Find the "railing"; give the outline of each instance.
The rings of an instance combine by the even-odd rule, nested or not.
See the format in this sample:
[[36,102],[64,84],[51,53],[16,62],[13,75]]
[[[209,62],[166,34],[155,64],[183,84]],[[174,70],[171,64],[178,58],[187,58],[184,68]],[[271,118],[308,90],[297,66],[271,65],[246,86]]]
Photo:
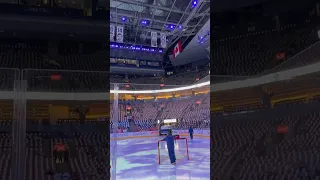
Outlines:
[[232,76],[216,75],[210,75],[211,84],[215,84],[220,83],[232,81],[243,80],[250,78],[252,78],[252,76]]

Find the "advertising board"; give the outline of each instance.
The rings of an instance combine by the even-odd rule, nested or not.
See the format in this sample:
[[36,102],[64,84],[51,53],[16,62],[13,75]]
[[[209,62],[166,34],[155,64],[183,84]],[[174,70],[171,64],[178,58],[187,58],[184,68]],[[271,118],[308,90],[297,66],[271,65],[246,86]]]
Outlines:
[[[110,138],[118,138],[122,139],[140,137],[148,137],[157,136],[159,135],[158,131],[145,131],[141,132],[130,132],[122,133],[110,134]],[[208,137],[210,136],[210,130],[194,130],[194,135],[196,135]],[[173,135],[181,135],[188,136],[189,134],[188,130],[172,130]]]

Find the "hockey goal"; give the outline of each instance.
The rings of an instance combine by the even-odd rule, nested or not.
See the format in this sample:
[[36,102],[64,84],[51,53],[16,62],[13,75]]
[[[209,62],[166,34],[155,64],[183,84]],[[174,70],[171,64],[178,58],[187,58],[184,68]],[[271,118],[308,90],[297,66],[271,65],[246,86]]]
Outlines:
[[[176,161],[184,160],[185,159],[189,160],[188,144],[188,140],[185,138],[177,138],[179,139],[175,139],[175,149]],[[158,142],[158,164],[170,164],[170,161],[168,153],[166,141],[160,140]]]

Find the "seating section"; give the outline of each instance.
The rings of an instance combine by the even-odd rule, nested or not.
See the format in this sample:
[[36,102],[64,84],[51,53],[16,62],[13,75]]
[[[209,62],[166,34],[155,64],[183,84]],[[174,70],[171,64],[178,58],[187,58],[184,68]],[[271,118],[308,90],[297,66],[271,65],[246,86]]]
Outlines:
[[[248,179],[252,180],[267,179],[299,179],[303,177],[314,179],[320,178],[319,170],[319,153],[317,149],[319,143],[317,137],[319,124],[320,110],[310,109],[302,111],[304,104],[298,104],[288,108],[282,108],[283,114],[273,115],[271,110],[262,113],[270,116],[259,115],[252,113],[250,116],[234,117],[229,116],[230,120],[216,122],[213,129],[213,147],[214,149],[212,157],[216,165],[213,172],[218,175],[218,179],[239,179],[243,180]],[[288,128],[288,133],[284,135],[277,133],[277,125],[286,125]],[[319,106],[319,102],[310,104],[315,107]],[[296,111],[295,115],[291,115],[292,111]],[[219,119],[219,116],[215,116],[215,119]]]
[[[28,74],[27,78],[28,87],[28,91],[37,92],[108,92],[110,87],[109,82],[109,76],[107,72],[81,72],[59,71],[47,71],[35,70],[33,71],[32,70],[25,72]],[[51,75],[55,75],[55,74],[59,75],[59,79],[55,79]]]
[[[200,95],[183,99],[179,99],[167,100],[155,102],[137,102],[130,104],[119,104],[118,112],[119,121],[118,126],[120,133],[124,130],[128,130],[130,127],[130,121],[131,117],[134,121],[134,123],[138,128],[138,130],[143,131],[147,130],[156,129],[158,120],[169,119],[178,119],[177,126],[174,128],[181,129],[185,129],[191,126],[197,129],[208,129],[210,126],[210,108],[209,110],[210,102],[210,97],[209,94]],[[109,110],[111,119],[114,115],[113,107]],[[112,129],[112,123],[111,126]]]
[[[5,40],[0,43],[0,66],[1,70],[0,75],[0,88],[12,90],[13,88],[13,80],[20,78],[20,72],[10,68],[25,69],[29,69],[22,72],[24,79],[28,81],[28,89],[31,91],[55,91],[59,92],[63,91],[68,92],[90,91],[101,92],[107,92],[110,87],[110,74],[104,71],[109,68],[109,62],[105,60],[109,57],[105,53],[87,54],[69,54],[65,55],[62,53],[55,57],[50,57],[48,54],[48,48],[45,42],[39,42],[13,43],[9,40]],[[175,75],[169,76],[165,78],[160,76],[151,78],[149,77],[130,77],[129,82],[139,84],[155,84],[155,86],[140,87],[136,86],[131,86],[131,88],[136,89],[146,88],[151,89],[160,89],[159,84],[163,83],[167,85],[185,85],[194,83],[208,75],[209,70],[209,66],[204,66],[200,68],[190,67],[182,70]],[[111,77],[111,83],[124,83],[124,78],[119,78]],[[91,72],[93,71],[100,71],[98,72]]]
[[0,178],[1,180],[10,179],[11,177],[11,173],[12,151],[12,138],[11,133],[2,132],[0,135]]
[[[238,36],[236,37],[231,37],[214,40],[213,47],[212,59],[214,59],[212,66],[211,74],[218,75],[248,76],[255,75],[263,72],[268,69],[270,69],[277,65],[276,56],[279,53],[285,53],[286,58],[288,59],[307,48],[318,41],[316,25],[312,23],[308,23],[303,27],[299,27],[294,24],[284,27],[281,31],[271,30],[260,32],[256,32]],[[316,61],[316,59],[312,58],[305,59],[298,64],[307,64]],[[319,54],[315,50],[314,53]],[[297,59],[295,62],[299,62]]]
[[[56,128],[59,129],[58,135],[52,126],[48,129],[43,128],[42,132],[38,128],[38,132],[28,132],[26,141],[27,145],[26,147],[27,153],[27,170],[26,179],[36,179],[40,180],[45,179],[51,180],[52,176],[47,172],[51,171],[53,172],[62,167],[57,167],[57,166],[52,155],[53,149],[50,149],[50,155],[46,154],[46,150],[44,149],[44,143],[48,138],[50,141],[50,147],[54,147],[55,144],[60,143],[66,144],[68,147],[70,156],[67,164],[70,166],[70,170],[73,175],[78,177],[83,180],[88,179],[101,179],[106,176],[108,169],[104,166],[107,162],[106,158],[106,154],[109,153],[108,146],[108,138],[107,134],[103,132],[103,128],[106,128],[107,122],[88,122],[84,125],[74,120],[60,120]],[[40,124],[39,124],[36,126],[45,126]]]
[[42,148],[43,146],[43,139],[40,134],[36,133],[29,133],[27,134],[26,143],[26,160],[27,166],[25,167],[29,167],[26,170],[26,179],[30,180],[35,179],[44,179],[49,180],[51,179],[50,175],[46,174],[48,170],[53,170],[54,168],[54,162],[52,158],[50,157],[46,157],[44,156],[44,152]]

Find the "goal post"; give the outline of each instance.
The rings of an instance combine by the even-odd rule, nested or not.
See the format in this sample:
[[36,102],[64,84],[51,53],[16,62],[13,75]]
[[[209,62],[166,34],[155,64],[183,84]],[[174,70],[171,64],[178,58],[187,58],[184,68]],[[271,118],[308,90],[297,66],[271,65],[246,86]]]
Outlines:
[[[175,142],[175,152],[176,158],[177,160],[184,159],[185,157],[189,160],[190,159],[189,156],[188,146],[188,142],[187,138],[179,138],[174,140]],[[161,148],[161,142],[166,142],[162,140],[159,140],[158,143],[158,164],[161,164],[162,160],[167,157],[168,159],[168,152],[165,152],[164,148]]]

